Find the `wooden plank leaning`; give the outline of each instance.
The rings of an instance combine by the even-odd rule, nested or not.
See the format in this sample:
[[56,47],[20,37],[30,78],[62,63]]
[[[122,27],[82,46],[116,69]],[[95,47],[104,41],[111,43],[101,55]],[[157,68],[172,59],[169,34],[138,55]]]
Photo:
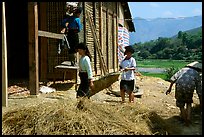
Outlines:
[[45,31],[39,30],[38,31],[38,36],[46,37],[50,38],[59,39],[63,39],[64,38],[64,34],[59,34]]

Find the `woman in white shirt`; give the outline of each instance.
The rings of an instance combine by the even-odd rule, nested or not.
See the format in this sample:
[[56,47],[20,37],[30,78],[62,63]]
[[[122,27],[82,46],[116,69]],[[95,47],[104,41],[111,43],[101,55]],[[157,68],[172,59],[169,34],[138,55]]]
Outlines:
[[126,49],[124,54],[127,55],[124,57],[126,58],[122,60],[120,64],[120,70],[124,71],[123,72],[121,76],[120,87],[120,92],[122,100],[123,103],[125,100],[125,92],[127,92],[129,96],[129,102],[135,103],[134,102],[134,96],[133,92],[135,85],[135,77],[134,72],[136,68],[136,62],[134,58],[133,59],[132,55],[134,52],[134,48],[133,50],[132,46],[126,46],[125,49]]
[[94,84],[93,83],[93,77],[91,65],[91,56],[87,46],[83,43],[79,43],[79,45],[77,47],[78,52],[81,57],[79,60],[79,75],[81,82],[77,91],[77,97],[76,95],[77,99],[79,97],[85,97],[85,96],[89,98],[89,94],[90,94],[89,88],[93,89]]

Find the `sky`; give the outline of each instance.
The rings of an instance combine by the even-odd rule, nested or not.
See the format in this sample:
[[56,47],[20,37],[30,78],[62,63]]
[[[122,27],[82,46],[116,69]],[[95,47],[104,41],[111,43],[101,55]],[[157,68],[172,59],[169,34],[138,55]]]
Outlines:
[[132,18],[133,19],[136,17],[140,17],[145,19],[160,18],[174,18],[183,17],[202,16],[202,2],[128,2]]

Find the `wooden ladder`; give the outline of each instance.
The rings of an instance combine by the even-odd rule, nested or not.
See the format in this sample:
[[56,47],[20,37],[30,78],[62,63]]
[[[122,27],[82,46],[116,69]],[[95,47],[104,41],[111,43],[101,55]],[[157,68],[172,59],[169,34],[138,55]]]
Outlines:
[[87,14],[86,19],[87,19],[90,26],[91,30],[92,33],[94,38],[94,43],[95,41],[97,51],[99,54],[100,61],[104,75],[108,74],[108,70],[106,65],[105,62],[104,57],[101,50],[101,46],[99,42],[97,37],[96,30],[95,26],[92,24],[94,24],[88,11],[86,11],[86,16]]

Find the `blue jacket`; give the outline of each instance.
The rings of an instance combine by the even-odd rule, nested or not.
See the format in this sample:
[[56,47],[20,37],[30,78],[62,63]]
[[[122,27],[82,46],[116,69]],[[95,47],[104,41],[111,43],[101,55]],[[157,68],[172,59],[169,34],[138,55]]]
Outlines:
[[69,17],[64,19],[62,22],[62,27],[66,28],[66,25],[65,27],[66,22],[70,23],[68,24],[68,28],[66,29],[74,29],[78,31],[76,32],[80,32],[82,30],[82,26],[81,23],[80,18],[73,16],[69,16]]

